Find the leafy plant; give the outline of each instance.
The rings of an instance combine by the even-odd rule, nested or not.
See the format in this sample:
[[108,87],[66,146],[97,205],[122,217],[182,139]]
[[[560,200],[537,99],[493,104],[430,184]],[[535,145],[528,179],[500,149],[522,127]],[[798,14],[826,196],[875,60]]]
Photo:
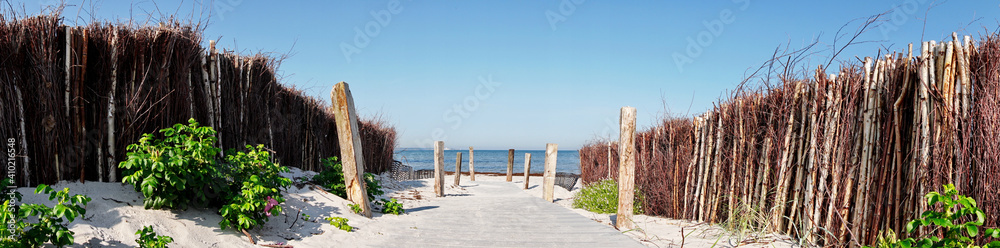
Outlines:
[[136,241],[139,245],[140,248],[165,248],[167,244],[173,242],[173,237],[158,235],[154,230],[153,232],[152,226],[146,226],[136,232],[139,237]]
[[[937,192],[931,192],[926,195],[928,206],[933,207],[940,202],[943,212],[931,209],[922,213],[920,218],[910,221],[906,226],[907,233],[913,233],[921,227],[931,227],[931,231],[918,238],[909,238],[902,240],[882,240],[878,247],[979,247],[975,244],[973,239],[979,235],[979,228],[985,220],[985,213],[978,208],[974,199],[958,194],[953,184],[943,185],[944,194]],[[1000,238],[1000,229],[987,229],[982,234],[994,238]],[[981,247],[990,248],[1000,248],[1000,241],[994,241]],[[943,232],[943,237],[933,236],[934,234]],[[972,221],[961,222],[967,219]]]
[[[37,186],[34,194],[49,194],[49,200],[56,200],[56,204],[51,207],[40,204],[23,204],[18,212],[4,206],[0,210],[0,223],[13,223],[13,229],[0,229],[0,247],[38,247],[47,242],[60,247],[74,244],[74,233],[67,228],[66,224],[73,221],[79,216],[83,216],[86,212],[85,206],[92,199],[84,195],[76,195],[70,196],[68,187],[58,191],[53,190],[50,186],[42,184]],[[32,216],[37,217],[37,222],[31,223],[25,221]],[[11,199],[4,202],[5,206],[11,203]]]
[[391,199],[391,201],[386,201],[385,199],[381,199],[382,204],[380,205],[383,205],[382,213],[386,213],[390,214],[399,215],[405,213],[405,209],[403,209],[403,205],[400,203],[398,203],[396,199]]
[[348,223],[348,219],[340,217],[326,217],[328,218],[324,218],[329,221],[330,225],[332,225],[338,228],[339,229],[349,232],[353,230],[353,226],[352,228]]
[[193,201],[199,203],[209,203],[208,194],[219,175],[215,159],[220,149],[213,146],[216,142],[215,131],[210,127],[202,127],[193,119],[189,119],[188,125],[176,124],[172,127],[159,130],[162,138],[146,133],[139,139],[139,143],[127,146],[128,159],[117,165],[124,170],[123,182],[132,185],[144,195],[143,204],[145,209],[186,209]]
[[[606,179],[587,185],[574,195],[574,201],[572,205],[575,208],[580,208],[589,211],[599,213],[616,213],[618,205],[618,186],[616,181],[610,179]],[[642,203],[644,198],[642,193],[636,188],[634,195],[633,213],[640,214],[643,212]]]
[[307,214],[301,214],[303,218],[304,221],[309,221],[309,220],[311,216]]
[[[334,156],[320,160],[325,169],[318,174],[312,177],[312,181],[324,187],[331,193],[346,199],[347,195],[342,164],[339,162],[338,157]],[[384,194],[384,192],[372,173],[364,173],[363,178],[366,184],[366,193],[369,199],[373,199],[377,196]]]
[[291,180],[280,176],[279,172],[288,172],[287,168],[271,162],[270,155],[261,144],[255,147],[246,145],[248,152],[231,152],[226,157],[227,164],[231,167],[231,171],[227,173],[228,180],[233,180],[232,187],[229,192],[234,192],[227,197],[227,203],[219,209],[223,219],[220,223],[221,228],[233,227],[237,229],[248,230],[266,222],[268,217],[279,214],[282,208],[279,204],[285,201],[279,189],[291,185]]
[[349,204],[348,205],[355,214],[358,214],[362,212],[363,210],[360,206],[360,205],[353,203]]

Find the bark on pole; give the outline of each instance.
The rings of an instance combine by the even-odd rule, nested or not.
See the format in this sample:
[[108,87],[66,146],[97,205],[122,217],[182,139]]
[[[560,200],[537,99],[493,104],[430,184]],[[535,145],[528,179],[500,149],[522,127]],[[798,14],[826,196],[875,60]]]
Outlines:
[[348,199],[361,207],[362,211],[361,214],[371,219],[372,214],[366,192],[365,185],[363,181],[364,163],[363,153],[357,117],[352,96],[347,83],[341,82],[334,86],[332,94],[332,100],[338,137],[341,153],[341,158]]
[[115,156],[116,155],[115,142],[116,137],[115,134],[115,93],[117,86],[117,48],[118,30],[113,28],[112,30],[113,34],[110,42],[111,58],[111,87],[109,91],[107,119],[108,127],[108,136],[107,140],[109,152],[108,158],[109,176],[109,182],[113,182],[117,181],[117,174],[116,170],[117,166]]
[[469,163],[470,179],[471,181],[475,181],[474,158],[473,149],[473,148],[471,145],[469,148]]
[[554,201],[553,194],[556,169],[557,162],[558,144],[548,143],[546,146],[546,151],[544,171],[543,180],[543,198],[547,201],[552,202]]
[[635,169],[635,136],[636,110],[634,107],[625,107],[621,108],[620,123],[618,187],[619,192],[616,225],[617,230],[629,230],[633,229],[635,225],[632,221],[632,217],[634,197],[634,183],[635,179],[634,175]]
[[462,154],[463,153],[459,152],[456,155],[456,163],[455,170],[454,183],[456,186],[460,185],[461,170],[462,160]]
[[507,169],[506,180],[507,182],[511,182],[512,180],[513,166],[514,153],[515,149],[509,149],[508,152],[508,158]]
[[531,154],[529,153],[525,153],[524,172],[524,189],[528,189],[529,185],[529,176],[531,165]]
[[434,185],[435,195],[438,197],[444,197],[444,186],[443,182],[444,178],[443,163],[444,165],[443,155],[444,141],[436,141],[434,145],[434,153],[435,159],[434,170],[434,178],[435,176]]

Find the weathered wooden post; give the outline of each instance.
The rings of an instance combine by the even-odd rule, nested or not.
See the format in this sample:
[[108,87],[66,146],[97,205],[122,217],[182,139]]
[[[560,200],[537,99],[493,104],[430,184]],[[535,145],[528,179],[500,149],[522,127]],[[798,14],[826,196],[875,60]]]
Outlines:
[[460,185],[461,168],[462,162],[462,153],[458,152],[456,156],[456,163],[455,170],[454,183],[456,186]]
[[531,165],[531,154],[529,153],[525,153],[524,172],[524,189],[528,189],[529,185],[529,177]]
[[340,82],[334,86],[331,94],[339,143],[341,152],[341,157],[342,167],[348,199],[361,207],[361,214],[369,218],[372,216],[369,200],[366,193],[365,184],[363,181],[364,165],[363,153],[359,130],[357,122],[357,117],[351,93],[348,86],[345,82]]
[[511,183],[512,179],[513,167],[514,149],[509,149],[508,154],[507,172],[506,177],[506,181]]
[[443,155],[444,141],[436,141],[434,147],[434,154],[435,158],[434,167],[434,178],[435,176],[434,185],[434,189],[436,197],[444,197],[444,187],[443,180],[444,176],[443,163]]
[[469,163],[470,179],[471,181],[475,181],[474,158],[473,149],[473,148],[471,145],[469,148]]
[[553,195],[557,161],[558,145],[553,143],[548,143],[546,146],[546,150],[544,170],[543,179],[543,198],[547,201],[554,202]]
[[619,189],[618,209],[617,213],[616,226],[619,230],[630,230],[634,228],[634,224],[632,220],[634,193],[635,152],[635,135],[636,109],[632,107],[624,107],[621,109],[620,122],[619,159],[619,177],[618,181]]

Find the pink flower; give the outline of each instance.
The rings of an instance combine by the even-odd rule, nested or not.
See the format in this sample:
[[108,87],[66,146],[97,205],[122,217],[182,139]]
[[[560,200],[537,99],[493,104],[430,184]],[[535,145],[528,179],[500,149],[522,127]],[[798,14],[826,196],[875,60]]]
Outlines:
[[269,196],[266,197],[267,203],[265,207],[265,212],[266,216],[270,217],[271,215],[270,211],[273,207],[278,205],[279,203],[274,199]]

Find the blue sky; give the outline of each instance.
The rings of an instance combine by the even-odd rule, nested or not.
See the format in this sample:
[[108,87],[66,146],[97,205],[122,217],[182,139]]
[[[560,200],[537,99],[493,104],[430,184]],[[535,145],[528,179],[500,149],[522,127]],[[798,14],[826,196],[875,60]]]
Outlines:
[[[855,57],[874,56],[881,47],[897,51],[922,40],[949,40],[952,32],[977,36],[997,30],[1000,13],[999,1],[767,1],[745,0],[723,1],[607,1],[585,0],[541,1],[423,1],[419,0],[281,1],[220,0],[218,1],[70,1],[63,14],[67,23],[85,24],[95,20],[148,20],[171,14],[208,22],[204,39],[220,39],[219,47],[245,52],[273,52],[291,55],[280,67],[284,82],[327,102],[332,85],[343,80],[349,83],[361,116],[380,116],[397,128],[399,148],[430,147],[433,140],[445,140],[447,147],[475,146],[482,149],[544,149],[546,143],[559,143],[561,149],[576,149],[595,137],[616,137],[619,108],[626,105],[638,108],[638,126],[649,127],[665,114],[688,116],[704,112],[770,56],[779,44],[797,49],[818,39],[818,53],[803,63],[811,69],[829,59],[835,34],[845,23],[844,32],[853,33],[861,23],[857,19],[889,11],[881,26],[858,38],[870,42],[849,47],[837,59],[852,61]],[[37,13],[39,8],[55,0],[21,2],[28,13]]]

